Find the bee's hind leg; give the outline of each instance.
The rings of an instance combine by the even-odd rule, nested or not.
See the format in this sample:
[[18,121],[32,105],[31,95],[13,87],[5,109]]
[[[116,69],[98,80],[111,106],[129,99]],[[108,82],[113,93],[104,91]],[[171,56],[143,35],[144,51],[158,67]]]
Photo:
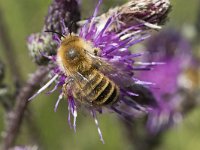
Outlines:
[[73,81],[72,77],[71,79],[70,77],[68,80],[67,79],[63,85],[62,90],[62,92],[67,98],[68,94],[68,87],[67,87],[69,83]]
[[54,107],[54,111],[56,112],[59,104],[60,102],[63,98],[65,95],[67,98],[68,94],[67,90],[68,92],[67,87],[67,86],[71,80],[70,79],[66,81],[65,82],[62,87],[62,91],[59,96],[57,101],[56,102],[55,106]]

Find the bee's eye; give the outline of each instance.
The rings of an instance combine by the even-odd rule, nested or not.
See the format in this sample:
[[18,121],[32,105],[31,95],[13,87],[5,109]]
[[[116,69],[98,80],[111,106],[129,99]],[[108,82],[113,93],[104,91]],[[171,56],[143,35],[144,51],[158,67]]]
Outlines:
[[78,54],[76,50],[72,48],[68,50],[67,54],[66,54],[68,58],[72,60],[78,56]]

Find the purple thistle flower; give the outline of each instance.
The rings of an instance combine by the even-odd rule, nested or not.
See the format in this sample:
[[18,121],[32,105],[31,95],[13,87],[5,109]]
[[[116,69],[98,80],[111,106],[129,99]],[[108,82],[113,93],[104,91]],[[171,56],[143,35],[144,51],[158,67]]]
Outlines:
[[[140,114],[145,114],[152,110],[150,105],[143,105],[136,101],[133,97],[139,96],[132,87],[137,84],[140,85],[145,85],[150,83],[144,82],[135,78],[134,76],[134,72],[140,70],[150,70],[149,66],[155,65],[157,63],[141,64],[136,66],[134,65],[135,61],[134,59],[142,55],[135,52],[135,54],[129,51],[129,47],[142,41],[149,37],[149,34],[139,28],[139,26],[135,27],[129,27],[125,28],[122,32],[118,33],[108,30],[112,25],[116,23],[116,16],[109,17],[105,23],[100,26],[96,26],[95,18],[102,0],[99,1],[92,17],[89,18],[84,25],[80,28],[80,32],[76,35],[83,41],[93,48],[98,50],[97,53],[97,57],[90,53],[93,52],[88,52],[89,57],[101,60],[102,62],[106,62],[108,64],[108,68],[104,70],[101,70],[102,74],[103,74],[116,84],[119,88],[120,94],[118,101],[116,103],[108,105],[96,107],[91,102],[90,106],[81,103],[74,98],[73,91],[72,87],[67,85],[74,80],[73,76],[67,75],[63,70],[63,68],[58,56],[53,55],[51,56],[45,56],[53,62],[49,65],[51,72],[52,77],[50,81],[45,84],[36,94],[32,96],[29,100],[31,100],[36,96],[42,92],[54,82],[55,82],[55,87],[48,93],[51,93],[59,87],[64,88],[65,92],[61,92],[55,106],[54,110],[56,111],[60,101],[65,95],[68,99],[68,111],[69,109],[68,120],[69,124],[76,132],[76,122],[77,112],[80,107],[86,107],[90,112],[95,121],[101,141],[104,143],[97,119],[97,113],[102,113],[107,110],[115,112],[120,116],[126,119],[131,116],[135,117]],[[68,36],[74,36],[74,33],[70,33],[64,22],[62,20],[62,34],[67,37]],[[55,35],[54,38],[59,45],[63,44],[59,36]],[[122,107],[129,107],[129,112],[124,111]],[[71,124],[71,115],[74,118],[72,126]],[[108,69],[110,65],[112,69]],[[85,79],[84,75],[82,79]]]
[[146,47],[149,53],[144,59],[148,62],[162,62],[163,64],[157,66],[150,72],[146,72],[144,75],[141,71],[138,78],[142,80],[148,81],[154,83],[154,86],[149,89],[153,94],[157,102],[157,106],[149,113],[147,125],[151,133],[156,133],[176,123],[180,122],[181,118],[182,118],[181,113],[177,110],[181,103],[181,99],[179,94],[180,86],[178,81],[180,76],[183,72],[185,68],[187,68],[190,63],[191,59],[190,47],[187,41],[177,32],[171,29],[163,31],[159,34],[149,40]]

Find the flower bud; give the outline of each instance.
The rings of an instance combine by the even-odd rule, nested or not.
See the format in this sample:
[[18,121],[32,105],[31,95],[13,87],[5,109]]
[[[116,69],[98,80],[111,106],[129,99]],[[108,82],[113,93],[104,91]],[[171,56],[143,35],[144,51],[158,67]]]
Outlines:
[[[49,7],[48,14],[46,17],[45,21],[44,30],[53,30],[59,32],[63,31],[62,30],[62,26],[60,22],[63,21],[64,21],[65,24],[68,25],[72,22],[76,23],[76,22],[80,20],[80,13],[78,3],[76,0],[54,0],[52,4]],[[73,32],[75,32],[77,28],[76,24],[74,28],[73,27]]]
[[[80,14],[78,4],[79,3],[75,0],[53,0],[52,4],[49,7],[48,13],[46,17],[45,22],[43,29],[43,31],[47,31],[47,30],[51,31],[55,31],[61,33],[62,33],[62,25],[61,21],[65,21],[64,22],[65,25],[69,25],[72,21],[76,23],[80,18]],[[43,33],[38,33],[30,35],[27,42],[28,47],[30,54],[32,57],[35,63],[39,65],[45,65],[49,62],[47,58],[45,56],[55,55],[57,47],[56,43],[52,38],[52,34],[41,32]],[[72,29],[71,29],[74,33],[77,29],[77,25],[74,25]]]
[[45,57],[43,56],[48,56],[55,55],[56,53],[57,46],[56,42],[52,40],[52,35],[51,35],[47,33],[34,33],[29,36],[28,41],[27,43],[30,54],[34,61],[39,65],[44,65],[48,63],[48,59]]

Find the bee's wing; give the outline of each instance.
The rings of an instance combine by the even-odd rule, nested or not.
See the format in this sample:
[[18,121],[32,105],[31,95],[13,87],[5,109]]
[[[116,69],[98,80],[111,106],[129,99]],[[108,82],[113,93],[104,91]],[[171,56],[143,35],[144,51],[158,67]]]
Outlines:
[[92,90],[95,90],[94,83],[93,79],[92,78],[93,74],[87,75],[85,75],[80,72],[76,72],[76,73],[72,75],[73,81],[74,81],[72,85],[71,83],[71,86],[73,93],[74,98],[80,102],[83,103],[88,106],[92,106],[93,96],[95,95],[95,91]]
[[109,61],[100,57],[92,55],[93,62],[93,66],[98,70],[115,82],[118,85],[126,87],[130,86],[130,85],[134,84],[132,77],[131,72],[124,69],[122,68],[125,68],[122,63],[113,62],[109,62]]

